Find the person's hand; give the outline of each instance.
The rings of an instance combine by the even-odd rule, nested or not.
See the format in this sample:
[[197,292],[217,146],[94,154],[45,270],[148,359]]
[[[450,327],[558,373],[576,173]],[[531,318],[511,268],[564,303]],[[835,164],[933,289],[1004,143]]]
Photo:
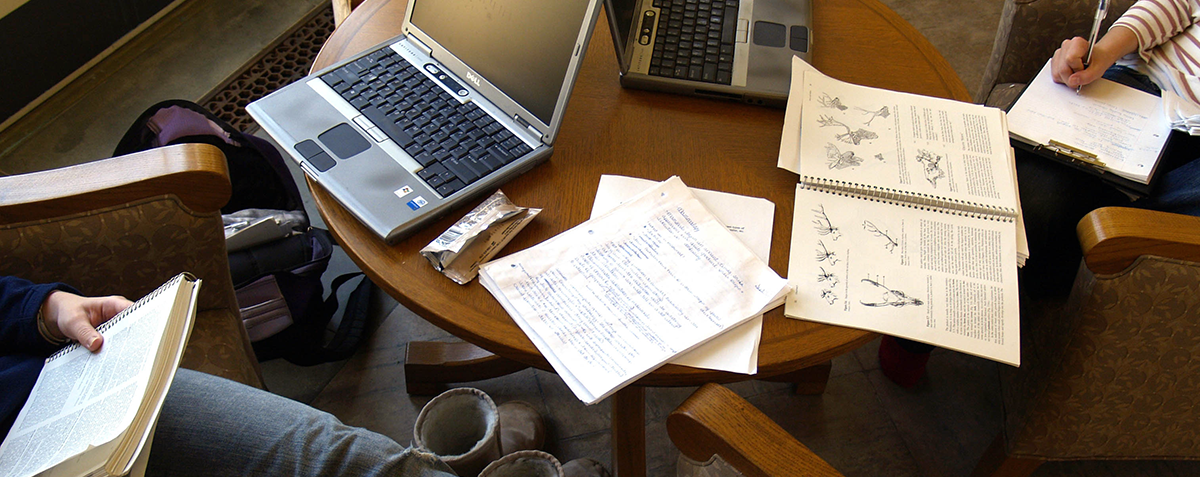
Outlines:
[[1051,71],[1054,81],[1073,88],[1079,87],[1093,82],[1102,77],[1105,72],[1113,63],[1104,64],[1103,60],[1099,61],[1094,50],[1092,54],[1092,60],[1085,68],[1084,61],[1088,55],[1089,44],[1086,39],[1078,37],[1064,41],[1059,49],[1055,51],[1051,63]]
[[96,297],[83,297],[63,291],[54,291],[49,294],[42,305],[44,323],[49,333],[54,337],[60,339],[66,338],[75,340],[92,352],[98,351],[103,343],[103,337],[95,327],[107,321],[133,303],[129,300],[120,296]]

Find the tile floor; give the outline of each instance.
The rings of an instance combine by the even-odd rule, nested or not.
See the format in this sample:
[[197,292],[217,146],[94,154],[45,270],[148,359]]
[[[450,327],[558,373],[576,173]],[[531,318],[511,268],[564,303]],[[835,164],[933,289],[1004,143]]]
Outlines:
[[[880,373],[876,357],[878,340],[835,360],[827,391],[820,396],[797,396],[782,384],[748,381],[730,386],[847,476],[966,476],[999,429],[1001,412],[995,376],[996,363],[953,352],[935,351],[927,378],[913,389],[899,389]],[[0,134],[0,173],[17,173],[50,168],[106,157],[127,125],[146,107],[164,98],[200,99],[316,7],[322,7],[324,0],[269,1],[265,0],[196,0],[184,3],[157,28],[84,76],[84,86],[76,86],[24,120]],[[407,396],[403,384],[404,344],[410,340],[448,340],[452,337],[385,297],[377,297],[372,310],[380,326],[360,351],[350,360],[302,369],[279,360],[262,363],[271,390],[332,412],[349,423],[368,427],[409,444],[414,417],[429,397]],[[609,463],[609,404],[584,407],[553,373],[527,370],[509,376],[473,383],[501,402],[513,399],[529,401],[545,413],[549,426],[548,450],[564,461],[585,455]],[[1002,2],[998,0],[883,0],[926,35],[974,92],[987,59]],[[678,454],[667,438],[664,423],[667,414],[691,392],[693,388],[658,388],[647,390],[647,450],[650,476],[672,476]],[[1200,465],[1179,462],[1087,463],[1044,464],[1034,475],[1162,476],[1200,475]],[[335,256],[329,277],[355,268],[353,264],[342,253]]]

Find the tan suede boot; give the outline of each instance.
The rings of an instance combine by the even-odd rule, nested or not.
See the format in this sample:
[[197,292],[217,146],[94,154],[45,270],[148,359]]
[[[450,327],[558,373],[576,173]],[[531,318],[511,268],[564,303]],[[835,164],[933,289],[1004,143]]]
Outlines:
[[524,450],[541,450],[545,441],[545,425],[541,414],[529,403],[522,401],[510,401],[498,406],[498,412],[500,428],[500,444],[502,455]]
[[524,450],[508,454],[496,461],[491,463],[480,473],[478,477],[563,477],[563,468],[556,458],[545,452],[534,450]]
[[474,477],[487,465],[501,457],[499,413],[492,399],[483,391],[473,388],[455,388],[438,395],[423,407],[414,424],[414,441],[416,446],[436,455],[452,468],[460,477]]

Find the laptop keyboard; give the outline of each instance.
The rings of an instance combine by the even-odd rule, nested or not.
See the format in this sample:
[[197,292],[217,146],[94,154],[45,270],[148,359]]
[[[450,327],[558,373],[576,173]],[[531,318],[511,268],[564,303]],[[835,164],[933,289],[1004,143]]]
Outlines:
[[660,9],[649,75],[685,79],[720,84],[731,84],[738,4],[737,0],[654,0],[653,5]]
[[533,149],[471,101],[462,103],[393,50],[386,47],[323,75],[321,79],[358,110],[385,135],[392,140],[424,167],[417,175],[441,196],[446,197],[495,171]]

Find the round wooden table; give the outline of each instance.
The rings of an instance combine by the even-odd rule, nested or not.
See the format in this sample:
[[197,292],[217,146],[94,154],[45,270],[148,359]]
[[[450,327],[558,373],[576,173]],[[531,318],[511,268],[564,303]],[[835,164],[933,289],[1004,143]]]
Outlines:
[[[786,277],[796,175],[776,167],[783,117],[783,111],[731,102],[621,89],[610,29],[603,13],[592,37],[550,161],[500,187],[516,204],[544,209],[501,253],[506,254],[532,246],[588,219],[601,174],[617,174],[660,181],[677,174],[688,186],[770,199],[776,205],[770,267]],[[350,257],[377,284],[411,311],[460,338],[509,360],[553,371],[531,342],[477,280],[461,287],[434,270],[418,251],[456,221],[469,207],[390,247],[356,220],[325,190],[310,180],[309,185],[323,219]],[[970,102],[969,93],[943,57],[911,25],[876,0],[813,0],[813,64],[821,71],[843,81]],[[873,333],[785,318],[781,306],[765,315],[757,376],[666,365],[613,395],[613,449],[616,472],[623,477],[645,475],[644,386],[683,386],[788,376],[806,380],[805,369],[816,369],[817,393],[828,376],[828,361],[875,338]],[[407,0],[369,0],[356,9],[328,40],[312,68],[316,71],[399,34]]]

